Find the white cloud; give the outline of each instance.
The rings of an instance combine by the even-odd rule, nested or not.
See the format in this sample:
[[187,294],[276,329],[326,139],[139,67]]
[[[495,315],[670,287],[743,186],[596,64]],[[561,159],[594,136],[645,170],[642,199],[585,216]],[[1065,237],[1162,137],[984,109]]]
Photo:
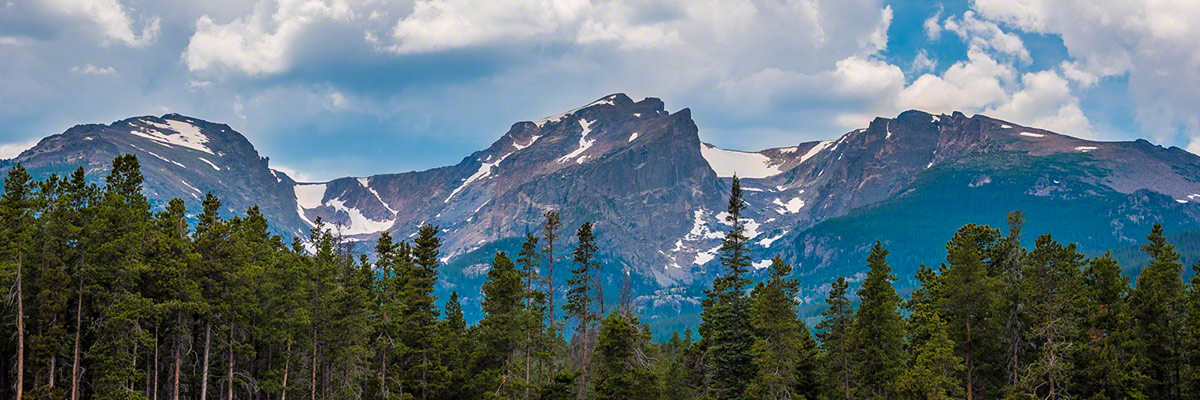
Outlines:
[[282,165],[272,165],[271,168],[284,173],[290,177],[295,181],[300,182],[319,182],[323,180],[301,171]]
[[1127,74],[1136,117],[1146,134],[1161,142],[1172,142],[1181,135],[1193,144],[1200,140],[1200,105],[1195,94],[1200,92],[1200,32],[1200,1],[1154,1],[1120,0],[1098,2],[1084,1],[1018,0],[976,0],[973,6],[982,18],[992,19],[1030,33],[1059,35],[1073,61],[1062,68],[1067,77],[1085,86],[1100,78]]
[[931,72],[937,67],[937,60],[930,57],[927,50],[921,49],[911,63],[910,70],[914,73],[920,73]]
[[513,41],[558,33],[579,22],[585,13],[592,8],[590,2],[583,0],[524,0],[504,1],[482,0],[416,0],[412,13],[400,19],[392,31],[392,36],[398,43],[390,47],[392,51],[403,54],[428,52],[479,45],[504,40]]
[[129,47],[143,47],[153,43],[160,30],[160,20],[157,16],[146,19],[140,33],[135,32],[134,23],[125,9],[117,0],[38,0],[41,6],[51,12],[66,17],[90,21],[100,32],[104,38],[102,44],[107,45],[114,41]]
[[348,21],[355,15],[349,3],[343,0],[310,1],[276,0],[275,4],[261,3],[253,13],[223,24],[218,23],[208,15],[201,16],[196,22],[196,28],[182,56],[190,72],[225,68],[250,75],[265,75],[283,72],[291,66],[293,52],[300,36],[308,26],[316,22],[328,20]]
[[117,73],[115,69],[110,66],[102,67],[98,67],[92,64],[88,63],[82,66],[74,66],[71,68],[71,72],[87,75],[116,75]]
[[1062,78],[1053,69],[1021,75],[1022,89],[1012,95],[1011,100],[988,109],[983,113],[996,118],[1017,121],[1024,125],[1029,125],[1079,137],[1091,138],[1095,136],[1090,132],[1090,125],[1079,106],[1079,101],[1073,94],[1066,79]]
[[1060,69],[1062,70],[1065,77],[1077,83],[1085,88],[1093,86],[1098,82],[1099,78],[1094,74],[1083,70],[1078,67],[1078,62],[1074,61],[1063,61],[1060,65]]
[[960,110],[965,111],[980,110],[990,105],[1006,101],[1008,97],[1004,84],[1015,79],[1016,71],[1010,66],[999,63],[980,49],[972,48],[968,50],[968,60],[960,61],[951,66],[940,76],[929,74],[922,75],[897,94],[897,104],[907,108],[919,109],[935,113],[944,113]]
[[953,16],[947,18],[944,24],[946,30],[954,33],[970,45],[984,49],[992,50],[1001,54],[1014,57],[1026,64],[1032,62],[1031,56],[1018,36],[1003,31],[996,23],[976,18],[974,12],[968,11],[962,15],[961,19]]
[[38,140],[34,139],[26,142],[10,143],[0,143],[0,159],[9,159],[14,158],[19,155],[23,151],[32,148],[37,144]]
[[940,20],[942,10],[940,8],[939,11],[934,15],[930,17],[923,22],[923,29],[928,39],[934,41],[940,39],[942,28]]

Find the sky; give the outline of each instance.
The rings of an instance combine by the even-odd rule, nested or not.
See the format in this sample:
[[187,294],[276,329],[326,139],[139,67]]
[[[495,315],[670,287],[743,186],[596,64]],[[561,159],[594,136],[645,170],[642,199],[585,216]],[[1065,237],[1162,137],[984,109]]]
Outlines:
[[273,166],[305,181],[417,170],[452,164],[495,141],[515,122],[556,114],[612,93],[662,98],[671,112],[690,107],[703,140],[725,148],[751,150],[834,138],[879,116],[891,117],[906,109],[986,115],[1094,140],[1128,140],[1139,138],[1200,153],[1200,39],[1200,1],[981,0],[963,1],[801,0],[235,0],[204,1],[120,0],[0,0],[0,158],[10,158],[45,137],[82,123],[108,123],[133,116],[175,113],[228,124],[248,137]]

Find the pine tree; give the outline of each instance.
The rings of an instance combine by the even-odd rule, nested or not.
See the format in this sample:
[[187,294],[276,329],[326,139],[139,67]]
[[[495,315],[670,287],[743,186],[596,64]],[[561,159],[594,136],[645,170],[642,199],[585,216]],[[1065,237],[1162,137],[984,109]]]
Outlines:
[[1182,399],[1183,333],[1185,289],[1182,279],[1182,264],[1178,261],[1180,256],[1166,240],[1161,225],[1155,224],[1148,238],[1149,243],[1142,246],[1142,250],[1150,257],[1150,263],[1141,273],[1137,280],[1137,284],[1129,299],[1129,306],[1134,328],[1133,334],[1138,350],[1144,358],[1139,369],[1149,380],[1144,393],[1151,398],[1162,399]]
[[542,234],[541,240],[542,246],[542,257],[546,264],[546,275],[544,279],[546,290],[548,305],[548,319],[557,336],[559,330],[556,317],[555,299],[558,293],[555,288],[554,268],[556,259],[554,254],[555,246],[558,236],[558,231],[561,225],[561,219],[560,214],[556,211],[547,211],[543,214],[545,219],[541,228]]
[[434,341],[439,313],[435,305],[436,297],[433,293],[436,282],[440,263],[438,259],[441,243],[437,236],[438,228],[427,223],[419,229],[412,248],[413,267],[403,272],[406,276],[405,281],[404,295],[401,301],[408,311],[402,324],[406,328],[400,335],[405,344],[412,352],[408,371],[411,375],[414,398],[425,400],[435,395],[435,391],[441,387],[439,380],[444,373],[444,367],[439,364],[434,349]]
[[821,313],[823,320],[815,327],[820,331],[817,335],[820,342],[820,346],[825,360],[823,373],[826,399],[842,398],[848,400],[855,398],[852,389],[854,387],[853,376],[856,367],[852,356],[851,339],[854,317],[854,311],[849,300],[846,296],[848,285],[845,279],[839,277],[832,285],[826,301],[828,308]]
[[963,385],[959,376],[963,370],[962,360],[954,354],[954,342],[950,340],[946,324],[932,307],[920,307],[914,312],[910,325],[910,336],[922,338],[914,344],[915,359],[910,367],[904,370],[897,382],[897,393],[900,398],[927,400],[948,400],[962,398],[965,394]]
[[857,368],[855,372],[856,382],[861,388],[864,395],[876,398],[889,398],[894,391],[893,385],[903,370],[905,357],[904,350],[904,324],[898,309],[902,303],[891,282],[896,279],[886,261],[888,250],[883,250],[881,242],[877,242],[868,258],[868,272],[862,287],[857,293],[860,299],[860,305],[855,317],[851,341]]
[[628,310],[618,309],[609,314],[601,323],[596,348],[595,371],[596,398],[601,400],[634,399],[654,399],[658,397],[660,388],[657,377],[650,365],[649,346],[650,334]]
[[578,392],[578,399],[585,399],[588,388],[588,373],[589,367],[590,339],[592,332],[592,327],[597,318],[592,304],[595,300],[592,286],[595,281],[592,275],[598,264],[595,258],[597,248],[592,230],[593,225],[589,222],[584,222],[576,233],[577,243],[573,256],[575,267],[571,270],[572,276],[568,281],[567,302],[563,307],[567,317],[576,321],[576,333],[573,339],[579,346],[580,382]]
[[739,179],[735,176],[732,181],[730,196],[725,220],[731,227],[722,241],[720,261],[725,268],[725,273],[716,279],[703,304],[701,333],[706,343],[707,393],[717,399],[741,399],[755,374],[752,351],[754,338],[745,332],[751,332],[749,302],[744,292],[750,281],[746,276],[750,266],[748,250],[749,245],[741,215],[745,208]]
[[1127,298],[1131,290],[1129,278],[1121,276],[1121,268],[1109,252],[1101,257],[1092,259],[1084,271],[1084,308],[1087,345],[1082,353],[1079,364],[1081,388],[1081,397],[1096,399],[1143,398],[1142,390],[1146,379],[1135,366],[1130,344],[1132,328],[1128,310]]
[[999,232],[988,227],[969,224],[958,230],[947,246],[947,263],[942,266],[939,281],[937,297],[948,326],[951,339],[956,343],[956,353],[962,357],[965,370],[964,382],[967,400],[985,396],[998,391],[1002,377],[1004,359],[1000,336],[1001,329],[994,315],[997,305],[998,279],[989,273],[987,261]]
[[139,395],[133,386],[144,379],[138,363],[138,350],[150,344],[150,336],[143,325],[152,315],[152,303],[138,292],[138,285],[141,281],[146,252],[144,239],[150,226],[150,206],[142,190],[143,179],[137,159],[132,154],[114,158],[112,168],[106,177],[103,198],[98,207],[93,234],[94,246],[89,247],[88,264],[91,285],[87,290],[96,297],[92,303],[92,332],[95,339],[85,353],[85,362],[97,373],[91,376],[92,398],[105,399],[119,399]]
[[1185,324],[1184,342],[1186,351],[1185,355],[1185,368],[1183,376],[1184,393],[1185,397],[1195,397],[1200,396],[1200,260],[1192,265],[1192,278],[1186,293],[1186,308],[1187,320]]
[[[550,361],[553,336],[548,334],[545,324],[548,305],[545,292],[539,289],[540,273],[539,275],[540,256],[537,237],[527,233],[517,260],[521,267],[521,272],[524,285],[524,306],[521,317],[521,329],[524,333],[522,352],[525,390],[522,397],[527,400],[531,395],[531,391],[535,391],[536,380],[541,381],[540,373]],[[538,377],[533,374],[536,367],[539,372]]]
[[796,310],[799,281],[788,278],[792,273],[792,267],[784,262],[781,256],[776,255],[772,260],[767,281],[757,285],[752,293],[752,324],[756,339],[753,349],[755,356],[756,374],[747,391],[747,396],[756,399],[774,399],[815,398],[817,385],[814,368],[818,365],[816,344],[803,321],[797,318]]
[[487,274],[487,281],[482,287],[484,298],[481,305],[486,316],[479,322],[478,331],[480,344],[474,357],[475,383],[480,386],[477,391],[480,395],[495,396],[506,398],[519,397],[515,389],[521,386],[513,372],[523,336],[522,323],[524,285],[521,274],[507,255],[503,252],[498,252],[494,258]]
[[456,291],[452,291],[444,307],[444,319],[440,321],[439,328],[441,340],[440,347],[441,362],[447,369],[447,384],[442,393],[434,397],[441,399],[458,399],[467,398],[467,383],[470,379],[467,363],[472,345],[469,340],[466,325],[458,295]]
[[26,257],[31,251],[31,232],[34,224],[35,188],[31,178],[22,165],[18,164],[9,171],[4,181],[4,193],[0,197],[0,265],[2,269],[4,281],[11,290],[7,297],[12,299],[14,311],[11,318],[15,319],[16,340],[15,399],[23,399],[25,382],[25,354],[27,333],[25,304],[26,296],[23,290],[25,283]]
[[1026,301],[1025,318],[1029,325],[1025,336],[1036,350],[1025,367],[1020,380],[1020,390],[1030,397],[1054,399],[1071,397],[1070,379],[1074,374],[1076,356],[1080,350],[1078,341],[1082,338],[1081,321],[1082,311],[1080,307],[1083,295],[1081,273],[1084,257],[1076,252],[1074,243],[1065,247],[1054,241],[1048,234],[1037,238],[1035,249],[1030,253],[1023,277],[1021,290]]
[[1004,343],[1007,347],[1007,384],[1012,385],[1017,383],[1021,370],[1022,361],[1029,346],[1025,341],[1025,324],[1022,318],[1022,312],[1026,306],[1022,293],[1021,286],[1023,267],[1026,251],[1021,244],[1022,231],[1025,223],[1024,214],[1018,209],[1007,214],[1008,232],[997,244],[994,253],[997,259],[992,262],[993,275],[999,280],[1000,292],[998,315],[1004,315],[1003,329]]

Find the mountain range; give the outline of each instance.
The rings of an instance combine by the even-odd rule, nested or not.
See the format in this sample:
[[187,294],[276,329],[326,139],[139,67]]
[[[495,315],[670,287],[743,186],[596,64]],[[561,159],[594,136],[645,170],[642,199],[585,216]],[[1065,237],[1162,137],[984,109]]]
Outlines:
[[900,290],[917,286],[912,276],[919,264],[934,266],[944,260],[944,244],[961,224],[979,223],[1003,228],[1007,211],[1021,209],[1028,217],[1025,242],[1031,244],[1036,234],[1051,233],[1060,241],[1076,242],[1087,255],[1117,249],[1126,269],[1138,269],[1144,261],[1126,249],[1142,240],[1155,222],[1193,242],[1200,230],[1200,157],[1176,147],[1165,148],[1144,140],[1100,143],[984,116],[907,111],[893,118],[876,118],[868,126],[828,139],[751,152],[722,149],[704,142],[688,108],[670,113],[659,98],[634,99],[615,93],[563,114],[514,124],[490,146],[466,157],[458,164],[419,171],[339,178],[326,182],[299,182],[272,167],[245,137],[229,126],[177,114],[135,117],[106,124],[79,125],[47,138],[10,160],[0,160],[0,173],[20,162],[37,177],[67,173],[82,165],[93,180],[101,180],[115,155],[137,154],[146,178],[145,192],[157,207],[178,196],[194,213],[209,190],[222,199],[227,215],[235,215],[256,203],[279,235],[305,237],[318,218],[333,225],[366,252],[381,231],[404,239],[428,222],[441,228],[443,244],[441,295],[457,290],[468,313],[478,315],[479,289],[495,251],[515,252],[524,233],[537,230],[545,210],[561,211],[565,238],[582,222],[594,221],[607,285],[614,286],[627,274],[639,309],[656,330],[667,331],[695,325],[703,288],[722,270],[717,260],[731,178],[740,177],[748,207],[745,221],[755,268],[764,268],[775,253],[792,263],[804,285],[802,310],[810,315],[820,309],[830,280],[839,275],[861,280],[869,247],[879,240],[890,250]]

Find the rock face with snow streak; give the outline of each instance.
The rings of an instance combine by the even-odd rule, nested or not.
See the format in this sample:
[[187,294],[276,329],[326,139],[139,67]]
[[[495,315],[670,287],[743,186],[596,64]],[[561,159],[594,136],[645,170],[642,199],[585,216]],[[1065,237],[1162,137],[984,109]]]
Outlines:
[[[971,222],[1002,222],[1004,210],[1021,208],[1032,214],[1048,210],[1079,213],[1042,229],[1065,241],[1080,241],[1083,250],[1097,251],[1135,241],[1151,222],[1174,220],[1173,230],[1200,230],[1200,157],[1177,148],[1164,148],[1145,142],[1094,142],[986,117],[906,111],[895,118],[877,118],[866,127],[834,137],[754,152],[725,150],[704,142],[688,108],[670,113],[659,99],[634,100],[615,93],[564,114],[514,124],[495,142],[454,165],[418,171],[299,183],[270,167],[245,138],[227,126],[178,115],[133,118],[106,125],[80,125],[46,139],[13,160],[0,160],[0,172],[19,160],[39,176],[68,173],[81,164],[98,180],[116,155],[133,152],[142,162],[150,198],[160,206],[173,197],[183,198],[194,211],[206,190],[219,195],[231,214],[257,203],[279,234],[303,236],[319,217],[355,240],[371,240],[384,230],[399,238],[411,237],[424,222],[442,229],[448,287],[478,284],[477,265],[497,250],[516,251],[514,241],[540,225],[543,212],[553,209],[562,212],[564,239],[583,221],[593,221],[610,283],[627,270],[636,276],[634,296],[645,306],[685,310],[698,304],[698,288],[719,272],[717,249],[728,223],[723,220],[730,178],[740,175],[748,205],[745,221],[755,267],[763,267],[773,254],[782,253],[815,290],[831,276],[854,276],[874,239],[905,248],[930,247],[936,252],[949,236],[944,227]],[[937,257],[895,250],[895,269],[904,281],[918,263],[937,264]]]
[[145,192],[156,207],[162,207],[172,198],[183,198],[192,214],[199,210],[201,201],[210,190],[223,201],[222,212],[228,215],[243,214],[250,206],[258,205],[262,213],[269,218],[274,230],[285,235],[293,235],[305,231],[309,227],[297,216],[293,189],[294,181],[284,173],[269,169],[267,158],[260,156],[247,139],[227,125],[209,122],[177,114],[169,114],[159,117],[148,116],[131,118],[107,124],[88,124],[74,126],[63,133],[44,138],[34,147],[9,160],[0,160],[0,171],[6,172],[10,165],[20,162],[36,177],[42,178],[51,173],[68,175],[82,165],[90,180],[101,183],[115,157],[122,154],[134,154],[138,157],[145,180]]

